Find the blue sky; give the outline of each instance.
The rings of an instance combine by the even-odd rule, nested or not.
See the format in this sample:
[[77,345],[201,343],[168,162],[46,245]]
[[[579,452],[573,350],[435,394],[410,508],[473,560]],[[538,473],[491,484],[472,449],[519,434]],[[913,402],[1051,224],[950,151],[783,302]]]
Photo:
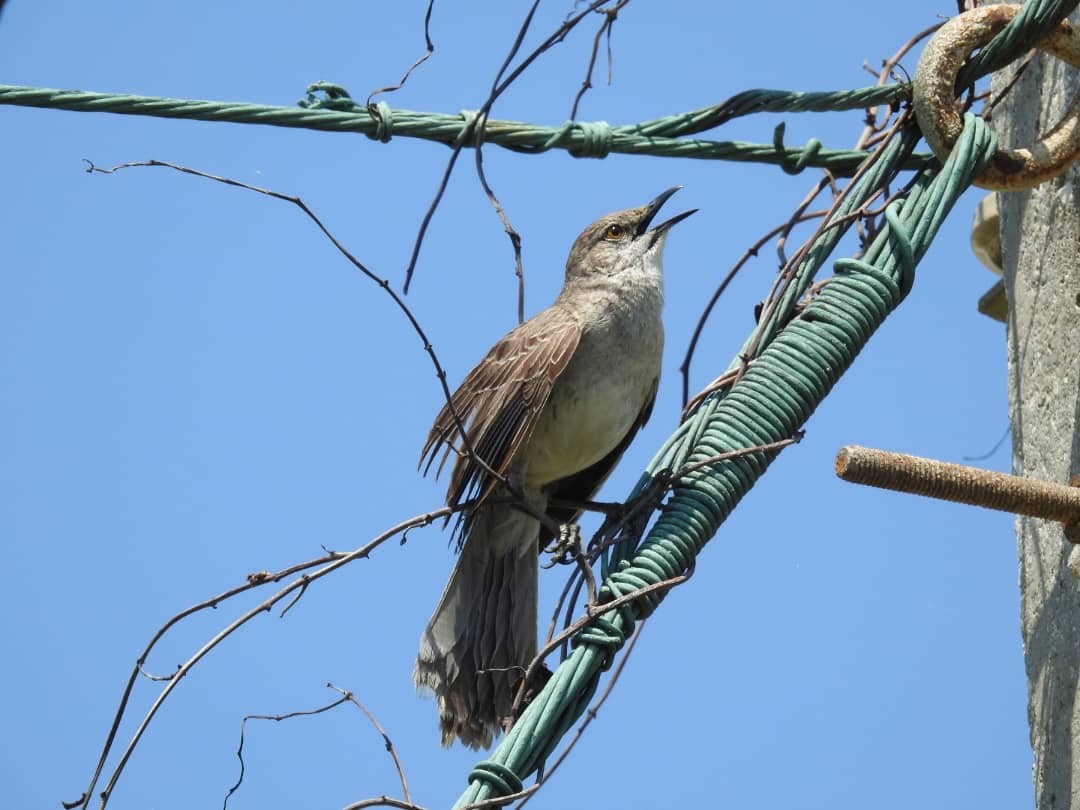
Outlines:
[[[417,229],[450,153],[444,146],[400,138],[384,145],[357,135],[0,107],[4,192],[0,206],[1,527],[8,570],[1,646],[10,807],[56,806],[86,788],[132,662],[153,632],[176,612],[261,571],[359,545],[389,525],[440,505],[444,486],[416,473],[417,454],[442,397],[430,363],[400,314],[290,205],[158,168],[92,177],[82,167],[155,157],[301,196],[364,263],[399,287]],[[537,807],[787,806],[800,808],[1021,807],[1032,799],[1012,517],[841,484],[831,473],[836,449],[856,443],[959,461],[992,450],[1007,428],[1004,327],[975,313],[975,301],[994,281],[967,250],[976,190],[965,195],[920,267],[915,288],[808,424],[805,441],[784,453],[703,553],[693,580],[670,596],[649,624],[614,693],[568,762],[532,803]],[[451,805],[478,756],[439,748],[434,705],[415,694],[409,677],[419,634],[453,564],[447,534],[431,526],[317,583],[284,618],[262,615],[211,655],[175,690],[131,760],[110,803],[116,808],[216,807],[236,778],[240,718],[314,708],[334,699],[326,681],[356,692],[395,741],[417,804]],[[12,3],[0,15],[0,83],[292,105],[318,79],[343,83],[358,97],[395,81],[421,52],[424,3]],[[487,174],[523,240],[529,314],[554,298],[571,241],[589,221],[682,183],[677,209],[700,208],[668,241],[665,371],[655,412],[602,494],[619,500],[677,421],[680,359],[704,301],[748,244],[791,212],[817,175],[790,178],[774,167],[640,157],[576,160],[558,152],[528,156],[486,148]],[[635,2],[623,9],[614,33],[614,81],[587,94],[578,117],[624,124],[705,106],[752,86],[822,91],[872,83],[866,70],[955,7],[944,0],[886,4],[869,15],[848,2],[778,5]],[[465,154],[431,225],[409,299],[454,383],[516,319],[512,251]],[[230,807],[332,807],[400,789],[381,741],[358,710],[345,707],[321,716],[247,728],[245,781]],[[388,103],[396,107],[451,113],[480,106],[526,10],[521,3],[436,4],[431,30],[437,52]],[[496,103],[492,117],[558,124],[566,119],[589,57],[594,22],[544,57]],[[731,287],[706,331],[692,375],[695,391],[722,370],[742,343],[776,267],[771,247]],[[710,137],[767,141],[781,119],[791,144],[816,136],[837,149],[850,146],[862,126],[857,113],[744,118]],[[162,642],[147,669],[166,674],[254,600],[197,615]],[[118,740],[125,744],[160,685],[140,681]],[[564,18],[569,4],[542,4],[529,42],[538,42]],[[541,599],[552,605],[566,573],[546,572]],[[1008,441],[981,465],[1008,470]]]

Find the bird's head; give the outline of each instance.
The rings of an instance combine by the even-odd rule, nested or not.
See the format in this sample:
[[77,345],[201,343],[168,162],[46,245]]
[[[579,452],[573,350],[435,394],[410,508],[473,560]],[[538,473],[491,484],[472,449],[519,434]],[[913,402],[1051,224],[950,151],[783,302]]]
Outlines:
[[675,186],[665,191],[645,205],[606,215],[591,224],[579,235],[570,251],[566,270],[567,280],[592,276],[611,276],[648,266],[659,267],[666,235],[671,227],[697,211],[694,209],[681,213],[649,229],[661,207],[682,186]]

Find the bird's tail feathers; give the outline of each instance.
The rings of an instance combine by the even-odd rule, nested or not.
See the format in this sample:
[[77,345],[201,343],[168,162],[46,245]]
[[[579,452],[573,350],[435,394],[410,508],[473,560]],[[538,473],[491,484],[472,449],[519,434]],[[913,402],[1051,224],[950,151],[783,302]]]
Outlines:
[[456,738],[472,748],[489,747],[511,710],[515,692],[536,652],[537,634],[538,521],[508,503],[487,503],[470,516],[463,548],[446,588],[422,637],[413,676],[417,689],[431,691],[437,697],[443,746],[449,746]]

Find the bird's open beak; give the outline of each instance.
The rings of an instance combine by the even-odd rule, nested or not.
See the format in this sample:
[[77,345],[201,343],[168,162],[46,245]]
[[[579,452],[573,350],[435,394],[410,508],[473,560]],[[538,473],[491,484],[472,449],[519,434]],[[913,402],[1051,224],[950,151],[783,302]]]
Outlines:
[[645,214],[638,223],[635,236],[640,236],[648,232],[651,236],[651,241],[655,242],[658,237],[674,225],[695,213],[698,209],[693,209],[679,214],[659,224],[649,231],[649,226],[660,209],[669,198],[682,188],[682,186],[675,186],[662,193],[653,200],[647,204]]

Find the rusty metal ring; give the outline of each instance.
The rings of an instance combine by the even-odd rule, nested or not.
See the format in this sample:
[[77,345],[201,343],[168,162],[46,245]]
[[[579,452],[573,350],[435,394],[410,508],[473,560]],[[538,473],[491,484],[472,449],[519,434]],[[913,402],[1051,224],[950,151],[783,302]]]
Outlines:
[[[957,73],[971,51],[989,42],[1015,15],[1020,5],[995,5],[973,9],[952,19],[938,31],[924,49],[917,66],[913,91],[913,103],[919,125],[934,154],[944,162],[961,132],[963,125],[954,96]],[[991,190],[1019,190],[1031,188],[1046,180],[1064,173],[1080,156],[1080,92],[1078,92],[1060,123],[1036,141],[1030,148],[998,149],[987,168],[973,181],[976,186]],[[1052,33],[1038,43],[1036,47],[1055,56],[1076,68],[1080,68],[1080,31],[1064,20]]]

